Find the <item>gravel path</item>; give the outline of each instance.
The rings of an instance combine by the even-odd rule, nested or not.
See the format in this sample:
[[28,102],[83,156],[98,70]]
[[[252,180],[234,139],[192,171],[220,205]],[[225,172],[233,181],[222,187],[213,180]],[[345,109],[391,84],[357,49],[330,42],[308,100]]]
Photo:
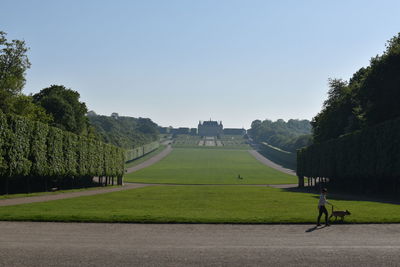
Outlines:
[[39,196],[25,197],[18,198],[4,199],[0,200],[0,206],[6,206],[24,204],[29,203],[42,202],[62,199],[78,197],[83,196],[88,196],[107,193],[137,188],[148,186],[150,184],[137,184],[127,183],[120,187],[115,187],[109,188],[105,187],[103,188],[84,191],[73,192],[69,193],[63,193],[48,195]]
[[163,151],[151,158],[137,165],[127,169],[126,172],[129,173],[137,171],[144,168],[148,167],[153,164],[161,160],[166,157],[169,153],[171,153],[173,149],[172,149],[171,145],[168,145]]
[[290,169],[285,168],[273,162],[266,158],[258,152],[255,150],[249,150],[249,153],[254,156],[257,160],[266,165],[270,167],[285,173],[292,175],[296,175],[296,172]]
[[[51,195],[47,195],[31,197],[25,197],[8,199],[4,199],[0,200],[0,206],[6,206],[22,204],[48,201],[62,199],[101,194],[125,190],[148,186],[151,184],[143,184],[125,183],[124,186],[120,187],[107,188],[107,187],[96,189],[76,192],[55,194]],[[168,155],[172,150],[171,146],[169,144],[163,151],[146,161],[136,166],[127,169],[127,173],[133,172],[138,170],[149,166],[159,161]]]
[[386,224],[372,225],[336,225],[329,227],[315,229],[312,225],[246,225],[150,224],[103,224],[8,222],[0,222],[0,266],[336,266],[398,266],[400,261],[400,225]]
[[[134,183],[125,183],[123,187],[118,187],[108,188],[106,187],[98,189],[83,191],[67,193],[63,193],[51,195],[38,196],[32,197],[25,197],[8,199],[4,199],[0,200],[0,206],[7,206],[23,204],[30,203],[50,201],[54,200],[70,198],[100,194],[143,187],[153,185],[165,185],[170,186],[175,184],[156,184]],[[142,163],[136,166],[127,169],[127,174],[150,166],[151,165],[156,163],[164,158],[172,152],[172,148],[169,144],[163,151],[153,157]],[[276,188],[292,188],[298,186],[295,184],[273,185],[232,185],[235,186],[268,186]],[[264,160],[269,161],[261,155],[260,155]]]

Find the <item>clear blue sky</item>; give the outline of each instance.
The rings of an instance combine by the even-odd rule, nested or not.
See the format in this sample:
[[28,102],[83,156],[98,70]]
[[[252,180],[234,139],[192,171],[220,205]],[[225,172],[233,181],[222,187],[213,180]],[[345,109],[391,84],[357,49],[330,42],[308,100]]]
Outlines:
[[159,124],[165,126],[196,126],[199,120],[215,119],[223,121],[225,127],[249,127],[253,119],[311,119],[320,110],[327,93],[327,79],[331,77],[348,79],[360,67],[368,65],[370,58],[384,50],[386,41],[400,32],[400,1],[320,1],[270,1],[198,0],[86,1],[37,1],[1,0],[0,30],[7,32],[9,38],[25,40],[30,48],[29,55],[32,65],[28,73],[24,93],[35,93],[52,84],[61,84],[78,91],[90,110],[108,115],[112,112],[135,117],[149,117]]

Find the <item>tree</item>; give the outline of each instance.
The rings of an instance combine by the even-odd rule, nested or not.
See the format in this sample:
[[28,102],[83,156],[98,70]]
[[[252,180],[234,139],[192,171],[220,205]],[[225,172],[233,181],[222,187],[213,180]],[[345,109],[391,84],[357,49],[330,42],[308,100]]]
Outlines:
[[25,83],[25,72],[31,65],[26,54],[28,49],[25,45],[25,41],[17,40],[8,41],[5,32],[0,31],[0,108],[3,112],[8,113],[12,112],[12,97],[16,96],[20,94]]
[[360,105],[365,116],[366,124],[371,126],[400,116],[400,111],[398,101],[400,97],[400,32],[398,35],[389,40],[386,46],[386,50],[381,56],[377,56],[371,59],[370,67],[366,70],[357,96],[360,102]]
[[314,117],[311,123],[313,127],[313,136],[315,142],[321,142],[336,138],[343,134],[347,133],[349,124],[353,117],[353,110],[355,106],[352,95],[352,91],[347,82],[341,79],[329,79],[328,81],[329,85],[328,98],[324,103],[323,110]]
[[48,114],[44,108],[40,106],[33,103],[33,101],[32,96],[27,96],[22,94],[12,98],[11,102],[13,112],[12,113],[25,117],[31,120],[38,121],[43,123],[50,124],[53,120],[52,114]]
[[79,101],[80,95],[78,92],[67,88],[61,85],[51,85],[50,87],[43,89],[38,93],[33,96],[34,102],[44,108],[47,112],[53,116],[53,125],[61,129],[66,130],[81,135],[87,135],[90,131],[90,127],[88,119],[86,116],[87,111],[88,111],[85,103]]

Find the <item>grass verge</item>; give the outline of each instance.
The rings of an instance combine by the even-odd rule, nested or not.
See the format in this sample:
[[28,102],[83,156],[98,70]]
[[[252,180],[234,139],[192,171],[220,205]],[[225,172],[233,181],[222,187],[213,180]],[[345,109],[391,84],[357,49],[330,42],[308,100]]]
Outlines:
[[[297,177],[280,172],[263,164],[258,161],[246,150],[228,150],[206,149],[181,149],[175,148],[168,156],[152,166],[124,176],[124,181],[129,182],[152,183],[187,184],[286,184],[297,183]],[[240,174],[241,179],[237,178]]]
[[157,149],[137,159],[130,161],[126,163],[125,164],[125,168],[128,168],[133,167],[149,159],[163,151],[167,146],[165,145],[160,145]]
[[[137,189],[61,200],[12,206],[0,207],[0,220],[12,220],[82,222],[124,222],[147,223],[299,223],[316,223],[318,195],[307,193],[288,192],[284,190],[260,186],[151,186]],[[400,223],[400,205],[380,203],[375,202],[338,199],[330,201],[335,205],[341,208],[350,210],[353,215],[346,217],[345,221],[351,223]]]
[[70,193],[83,191],[96,190],[109,188],[118,187],[120,186],[116,185],[113,186],[110,185],[106,187],[100,186],[92,187],[76,189],[60,190],[52,192],[44,192],[26,193],[12,194],[4,195],[0,195],[0,200],[5,199],[9,199],[27,197],[31,197],[49,195],[53,195],[66,193]]

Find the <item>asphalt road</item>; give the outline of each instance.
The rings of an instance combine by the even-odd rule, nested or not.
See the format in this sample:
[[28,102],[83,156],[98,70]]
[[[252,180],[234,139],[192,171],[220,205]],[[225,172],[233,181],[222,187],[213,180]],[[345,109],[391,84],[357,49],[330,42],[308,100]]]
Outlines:
[[100,224],[58,223],[0,222],[0,266],[295,266],[398,266],[400,262],[400,225],[335,225],[316,230],[310,225],[222,225],[168,224]]

